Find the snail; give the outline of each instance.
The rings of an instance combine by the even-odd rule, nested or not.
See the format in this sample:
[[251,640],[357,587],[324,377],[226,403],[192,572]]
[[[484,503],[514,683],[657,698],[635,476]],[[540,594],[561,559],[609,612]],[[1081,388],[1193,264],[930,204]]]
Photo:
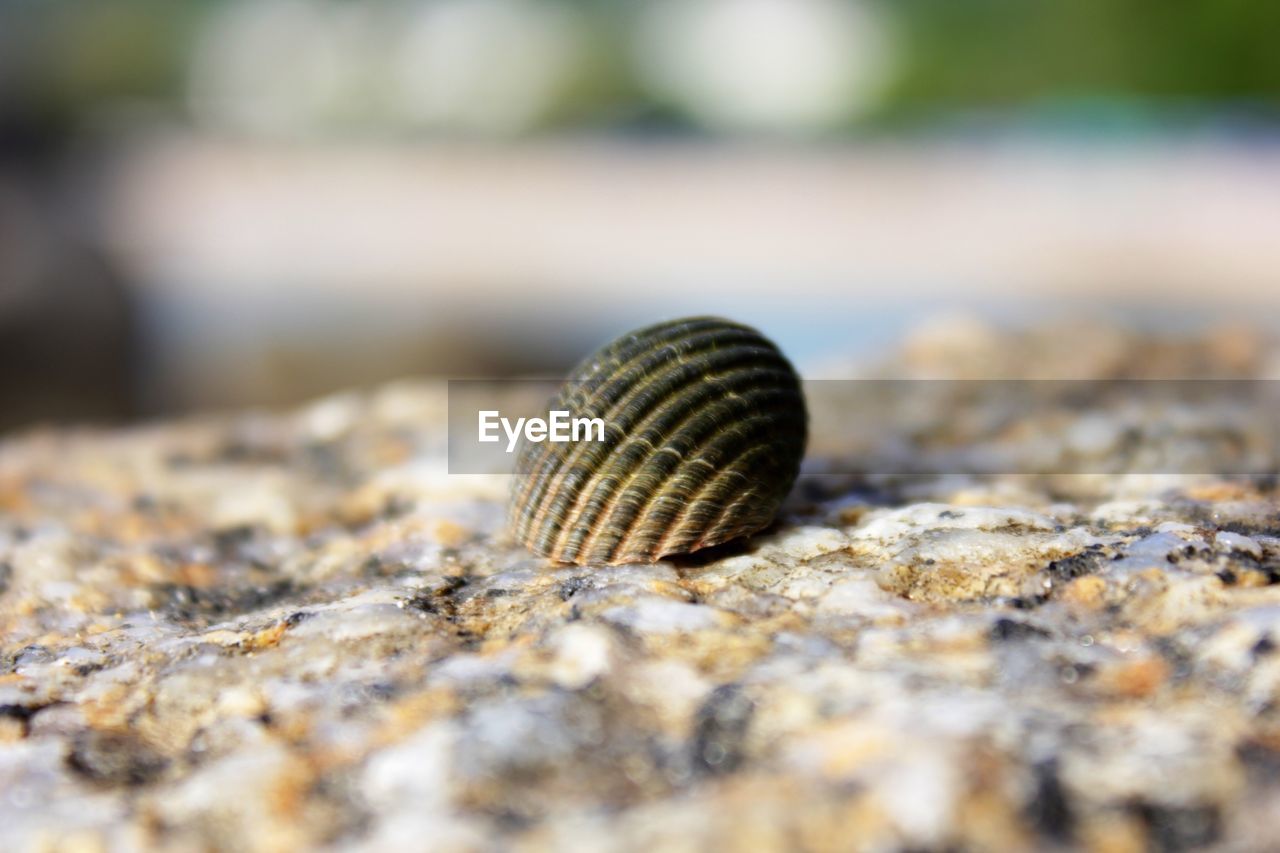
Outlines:
[[656,324],[624,335],[593,353],[577,366],[549,406],[575,417],[601,418],[605,423],[603,440],[562,443],[521,443],[508,513],[512,537],[538,555],[564,563],[612,565],[654,561],[670,555],[685,554],[752,534],[770,524],[797,477],[807,438],[807,415],[798,375],[775,345],[753,328],[716,317],[696,317]]

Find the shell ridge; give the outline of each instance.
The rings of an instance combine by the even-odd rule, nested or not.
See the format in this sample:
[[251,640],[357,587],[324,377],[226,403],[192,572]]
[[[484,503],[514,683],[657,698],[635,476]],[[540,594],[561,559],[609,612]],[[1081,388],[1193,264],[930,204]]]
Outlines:
[[515,469],[521,476],[512,489],[507,523],[517,539],[534,552],[560,562],[621,564],[686,552],[756,532],[770,522],[795,480],[807,440],[808,424],[802,385],[791,364],[772,342],[750,327],[713,317],[693,317],[649,326],[616,338],[581,361],[547,407],[567,410],[575,417],[601,417],[606,421],[605,442],[521,442]]
[[[584,404],[573,408],[573,416],[602,417],[606,422],[606,430],[618,420],[614,412],[628,400],[627,388],[639,394],[647,383],[636,381],[633,370],[652,352],[642,349],[625,362],[614,367],[609,377],[599,387],[620,389],[623,393],[610,396],[604,394],[588,395]],[[557,471],[572,467],[586,451],[583,447],[588,442],[583,442],[571,448],[569,456],[558,464],[554,464],[554,450],[550,442],[546,442],[530,465],[530,472],[513,501],[513,507],[518,511],[532,504],[542,505],[544,495],[556,484],[551,480]],[[675,342],[685,345],[687,354],[696,355],[723,337],[724,330],[716,327],[707,328],[699,326]],[[536,515],[520,526],[520,534],[541,524],[543,519],[540,515]],[[550,408],[556,408],[567,396],[563,390],[549,402]],[[609,405],[603,412],[590,405],[599,397],[605,398],[600,403]],[[519,454],[523,457],[526,443],[522,438]],[[571,378],[570,388],[579,384]],[[596,360],[607,361],[603,356],[597,355]],[[739,329],[728,330],[736,335]]]
[[[759,488],[749,485],[737,497],[719,507],[714,514],[700,521],[692,517],[692,512],[672,538],[675,543],[663,544],[664,549],[676,547],[691,547],[695,550],[724,543],[756,531],[773,515],[756,513],[746,517],[734,519],[732,526],[727,523],[734,515],[736,510],[759,495]],[[726,470],[717,478],[717,482],[709,483],[706,491],[710,493],[720,487],[727,488],[726,481],[738,477],[751,481],[741,470]],[[699,536],[697,527],[690,526],[696,520],[704,532]],[[698,499],[705,504],[708,499],[704,496]]]
[[[667,529],[654,545],[653,550],[656,558],[662,555],[663,550],[671,539],[679,540],[686,525],[697,520],[692,516],[707,502],[708,497],[723,487],[727,481],[739,477],[750,483],[750,479],[742,469],[749,468],[749,464],[757,456],[767,454],[772,448],[768,445],[758,445],[744,451],[725,464],[719,466],[706,462],[711,471],[711,475],[699,485],[697,491],[688,496],[676,518],[671,519],[667,524]],[[718,524],[723,511],[713,523]],[[706,544],[720,544],[717,542],[709,542]],[[658,497],[668,494],[665,492]]]
[[[621,529],[620,539],[611,548],[608,558],[612,559],[614,555],[625,548],[636,535],[644,529],[649,518],[649,512],[642,515],[639,509],[629,521],[624,518],[616,518],[618,502],[630,491],[639,472],[634,472],[626,484],[615,492],[614,498],[600,515],[605,520],[583,544],[583,548],[589,552],[604,531]],[[718,442],[734,440],[745,441],[752,438],[751,430],[761,424],[768,425],[768,414],[755,414],[739,420],[728,430],[710,431],[693,447],[684,454],[673,450],[681,461],[690,460]],[[654,484],[653,499],[669,495],[672,483],[679,480],[674,469],[658,483]],[[735,408],[751,410],[752,404],[750,397],[741,397],[733,404]],[[681,426],[691,418],[703,414],[697,410],[691,410],[682,421]],[[767,397],[774,389],[757,389],[754,396]],[[706,459],[712,478],[717,467],[712,461]],[[717,404],[731,399],[726,396],[705,405]],[[672,434],[678,433],[678,427]]]
[[[751,449],[740,456],[718,473],[717,481],[709,482],[700,494],[690,499],[689,507],[680,526],[684,527],[696,520],[692,517],[698,505],[708,500],[707,495],[721,488],[727,488],[726,480],[741,479],[748,487],[747,491],[754,495],[759,490],[751,484],[752,478],[748,475],[757,456],[769,456],[775,448],[772,444],[764,444]],[[723,506],[711,522],[704,524],[708,532],[696,541],[695,549],[725,542],[758,529],[754,518],[740,520],[733,531],[722,529],[724,519],[730,517],[736,508],[749,499],[749,495],[741,500]],[[787,471],[785,462],[767,465],[766,473],[778,470],[784,477],[772,492],[779,503],[793,485],[797,471]],[[807,443],[807,418],[802,417],[793,421],[792,426],[797,429],[797,437],[801,446]],[[672,536],[678,546],[694,544],[692,539],[688,544],[681,541],[692,532],[688,530],[677,530]],[[764,519],[764,524],[772,515],[772,510]]]
[[[604,519],[604,525],[610,524],[610,514],[613,510],[614,498],[619,497],[631,483],[635,473],[642,469],[643,457],[638,457],[617,473],[628,475],[627,483],[610,490],[603,489],[604,480],[600,472],[581,488],[573,505],[565,514],[565,527],[556,538],[554,547],[557,551],[566,547],[574,529],[583,526],[585,509],[593,501],[599,502],[599,508],[584,520],[589,529],[597,520]],[[699,416],[706,407],[717,405],[727,398],[733,387],[724,384],[723,380],[740,375],[747,379],[752,377],[739,367],[732,367],[714,376],[722,381],[716,385],[717,397],[704,402],[702,407],[686,411],[659,436],[664,442],[676,433],[692,419]],[[586,540],[578,545],[578,553],[589,553],[602,530],[597,530],[592,534],[588,534]],[[654,447],[644,434],[645,426],[641,426],[639,435],[633,435],[631,448],[644,442]],[[669,407],[657,409],[650,413],[644,424],[651,424],[654,420],[671,411]],[[738,402],[738,407],[750,405],[746,402]],[[739,398],[744,401],[750,398]]]
[[[621,341],[606,345],[580,362],[570,376],[576,377],[586,374],[586,378],[573,380],[547,401],[548,410],[565,408],[578,414],[599,387],[615,378],[619,369],[629,370],[634,363],[644,357],[650,349],[638,340],[648,329],[629,335]],[[524,507],[533,496],[531,492],[543,478],[536,477],[535,472],[542,471],[546,458],[555,452],[548,441],[527,465],[529,475],[518,481],[518,492],[513,495],[512,508]],[[693,318],[672,324],[657,335],[661,341],[686,340],[701,334],[718,331],[710,318]],[[525,442],[522,437],[518,459],[525,459]],[[584,400],[574,405],[573,399],[580,395]],[[616,365],[610,363],[626,353]],[[659,328],[663,324],[657,324],[653,329]],[[518,464],[517,473],[522,473]]]
[[[606,429],[612,426],[622,430],[626,444],[635,440],[635,434],[668,410],[660,404],[662,400],[701,380],[706,380],[705,365],[702,371],[688,365],[667,361],[666,370],[631,384],[625,394],[600,416],[606,420]],[[544,524],[549,516],[559,515],[563,511],[563,522],[576,518],[587,494],[592,493],[598,486],[598,475],[589,479],[574,495],[566,494],[561,498],[546,500],[543,495],[554,492],[561,484],[560,472],[570,470],[591,454],[598,453],[605,458],[626,450],[624,444],[609,443],[607,447],[588,448],[589,442],[581,442],[573,447],[557,469],[548,472],[547,488],[530,498],[539,505],[529,521],[529,530],[536,530]],[[727,376],[741,369],[742,360],[750,358],[751,354],[732,349],[720,351],[717,377]],[[563,536],[554,547],[563,547]],[[638,408],[639,401],[644,401],[644,406]]]

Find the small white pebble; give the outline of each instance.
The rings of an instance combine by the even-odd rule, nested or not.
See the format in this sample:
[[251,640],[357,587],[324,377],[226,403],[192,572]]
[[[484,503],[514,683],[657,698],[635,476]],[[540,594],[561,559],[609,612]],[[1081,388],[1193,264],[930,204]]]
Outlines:
[[1230,551],[1236,551],[1244,553],[1256,558],[1261,558],[1263,554],[1263,549],[1257,541],[1243,535],[1228,531],[1217,532],[1216,543],[1220,546]]

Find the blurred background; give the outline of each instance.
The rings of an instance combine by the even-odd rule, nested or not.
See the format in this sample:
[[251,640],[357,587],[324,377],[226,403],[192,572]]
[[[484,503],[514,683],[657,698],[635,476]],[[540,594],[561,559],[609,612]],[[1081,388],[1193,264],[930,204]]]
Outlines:
[[440,0],[112,0],[0,0],[0,428],[64,421],[110,422],[207,409],[286,404],[329,391],[406,375],[477,377],[556,374],[600,341],[628,328],[686,313],[718,313],[761,326],[807,371],[886,345],[928,316],[960,312],[994,322],[1045,324],[1066,316],[1174,330],[1274,325],[1280,287],[1280,5],[1262,0]]

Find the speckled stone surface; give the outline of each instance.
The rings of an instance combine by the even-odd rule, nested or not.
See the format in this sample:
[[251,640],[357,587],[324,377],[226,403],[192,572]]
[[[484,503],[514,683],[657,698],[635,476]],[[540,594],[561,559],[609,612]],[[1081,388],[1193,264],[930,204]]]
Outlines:
[[[824,439],[777,526],[740,547],[649,565],[593,569],[550,565],[503,541],[504,479],[446,474],[444,387],[407,383],[323,400],[293,413],[232,415],[115,431],[39,430],[0,444],[0,850],[534,849],[539,850],[911,849],[1268,850],[1280,835],[1280,503],[1274,478],[1136,475],[870,478],[821,476]],[[1264,340],[1235,329],[1182,341],[1143,339],[1104,327],[1019,335],[956,322],[920,332],[886,363],[898,375],[973,376],[1260,375],[1280,364]]]

